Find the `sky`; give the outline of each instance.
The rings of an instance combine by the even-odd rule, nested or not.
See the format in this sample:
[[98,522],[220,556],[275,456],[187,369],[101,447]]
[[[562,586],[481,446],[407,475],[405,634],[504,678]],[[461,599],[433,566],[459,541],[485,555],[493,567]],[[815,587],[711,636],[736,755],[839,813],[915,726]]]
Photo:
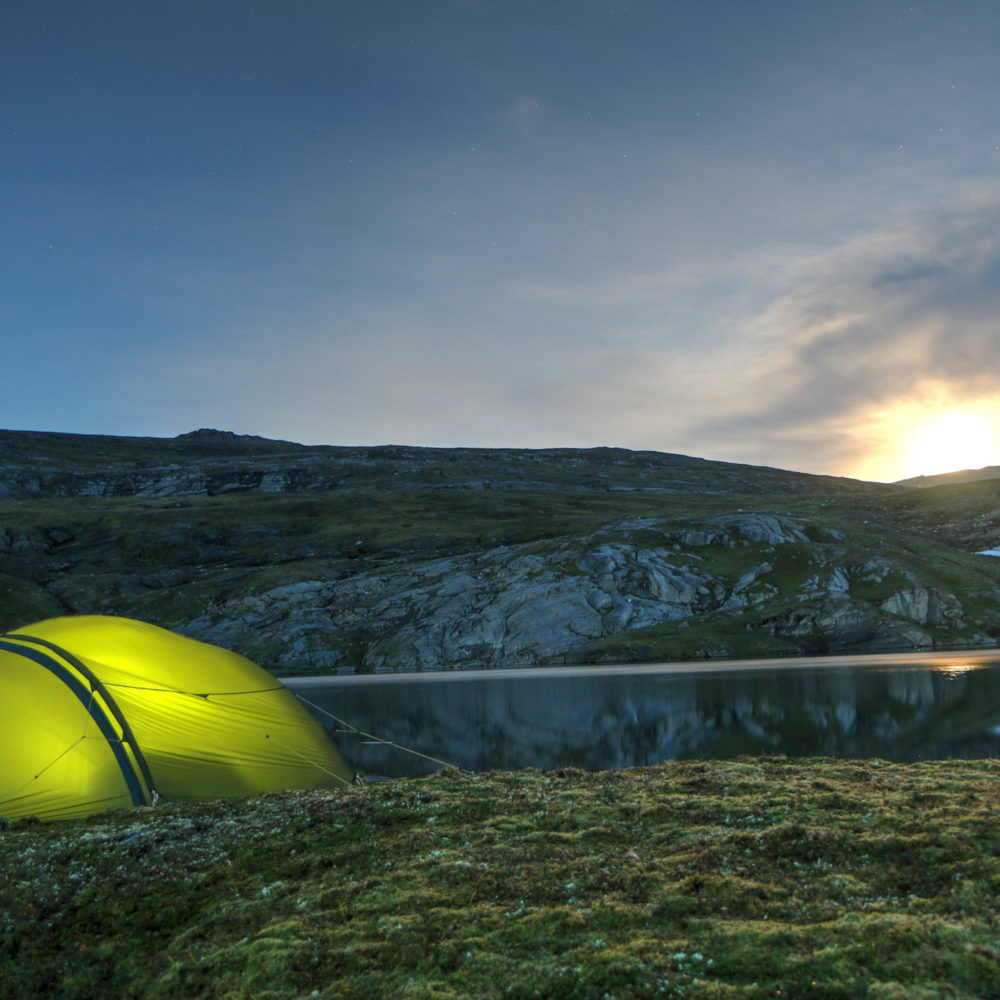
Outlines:
[[627,447],[876,480],[1000,463],[992,428],[1000,429],[1000,8],[996,1],[796,0],[168,0],[6,0],[0,12],[0,334],[8,375],[0,401],[0,426],[10,429],[169,437],[204,426],[313,444],[508,447]]

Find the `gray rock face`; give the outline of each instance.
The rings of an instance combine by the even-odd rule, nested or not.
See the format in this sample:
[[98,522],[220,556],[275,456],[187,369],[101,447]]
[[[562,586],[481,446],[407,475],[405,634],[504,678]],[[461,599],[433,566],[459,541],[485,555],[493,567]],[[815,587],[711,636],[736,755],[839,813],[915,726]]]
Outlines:
[[931,588],[916,586],[898,592],[881,604],[883,611],[926,625],[957,624],[961,622],[963,613],[961,605],[953,595]]
[[[253,597],[236,597],[189,623],[188,631],[226,645],[236,628],[251,632],[259,644],[283,644],[285,657],[313,664],[349,663],[368,671],[482,667],[587,659],[601,640],[641,629],[683,627],[707,614],[748,613],[781,600],[773,561],[758,560],[734,577],[706,570],[699,555],[716,526],[748,528],[754,538],[746,543],[764,551],[802,541],[803,531],[776,518],[761,522],[718,518],[707,528],[682,529],[697,543],[693,549],[652,547],[624,540],[562,545],[540,553],[535,545],[501,546],[479,553],[411,561],[391,572],[363,571],[339,580],[307,580],[272,588]],[[913,625],[957,620],[962,610],[954,597],[931,588],[914,587],[886,599],[880,607],[851,595],[853,582],[864,570],[830,565],[800,581],[798,597],[758,626],[774,637],[793,640],[806,649],[914,648],[931,645],[931,638]],[[824,561],[805,549],[803,571]]]
[[724,528],[735,530],[747,540],[768,545],[781,545],[796,542],[807,542],[808,539],[795,519],[789,516],[764,513],[738,513],[715,518],[714,522]]
[[[215,637],[215,620],[237,621],[260,632],[287,635],[292,623],[310,609],[320,609],[305,644],[339,645],[347,656],[348,646],[338,642],[338,634],[360,627],[371,634],[392,636],[366,651],[365,668],[431,669],[436,667],[531,663],[584,648],[590,641],[629,629],[688,618],[712,602],[711,579],[668,561],[673,553],[643,551],[624,544],[600,546],[578,558],[566,550],[545,558],[502,547],[479,556],[455,557],[419,563],[391,576],[361,574],[339,582],[307,581],[222,605],[214,614],[191,622],[188,630]],[[567,574],[562,568],[568,565],[575,571]]]
[[806,648],[823,652],[836,649],[853,649],[860,652],[869,649],[905,649],[932,648],[933,640],[927,633],[881,615],[870,603],[852,599],[843,594],[835,593],[818,605],[802,605],[769,620],[766,625],[772,634],[806,641]]

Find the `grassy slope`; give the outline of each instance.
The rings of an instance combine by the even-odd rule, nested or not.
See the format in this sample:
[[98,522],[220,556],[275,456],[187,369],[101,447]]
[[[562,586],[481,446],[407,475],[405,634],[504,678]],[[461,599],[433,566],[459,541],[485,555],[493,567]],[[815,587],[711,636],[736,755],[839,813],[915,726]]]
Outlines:
[[[176,629],[214,606],[300,580],[336,580],[361,572],[392,572],[412,560],[490,550],[501,545],[534,544],[541,553],[563,546],[580,549],[597,530],[605,542],[616,538],[612,526],[628,518],[660,518],[672,523],[742,510],[781,510],[842,536],[840,562],[854,566],[881,552],[960,599],[968,614],[967,633],[1000,631],[1000,609],[994,599],[978,597],[1000,588],[1000,561],[976,557],[933,539],[938,523],[956,524],[962,509],[962,495],[917,490],[919,504],[891,493],[833,495],[670,494],[472,489],[358,488],[323,493],[238,495],[176,499],[96,498],[0,500],[0,524],[12,536],[71,538],[43,549],[10,549],[0,561],[0,630],[64,613],[119,613]],[[776,567],[766,580],[789,588],[744,613],[732,612],[610,637],[595,645],[593,658],[618,660],[688,658],[715,641],[740,656],[813,648],[806,643],[773,637],[756,623],[801,605],[795,588],[814,571],[810,546],[784,546],[777,552],[758,546],[696,551],[696,564],[734,578],[748,566],[767,560]],[[242,651],[278,672],[304,673],[305,664],[283,662],[282,650],[255,646],[250,634]],[[975,518],[984,519],[998,495],[976,484]],[[892,576],[863,597],[878,603],[905,582]],[[938,638],[946,643],[967,637],[943,633]]]
[[49,826],[14,826],[0,838],[0,995],[7,997],[409,997],[743,998],[776,997],[963,998],[1000,996],[1000,843],[997,766],[990,762],[887,763],[776,759],[684,763],[598,774],[525,772],[470,775],[454,771],[338,793],[297,793],[197,806],[180,804]]

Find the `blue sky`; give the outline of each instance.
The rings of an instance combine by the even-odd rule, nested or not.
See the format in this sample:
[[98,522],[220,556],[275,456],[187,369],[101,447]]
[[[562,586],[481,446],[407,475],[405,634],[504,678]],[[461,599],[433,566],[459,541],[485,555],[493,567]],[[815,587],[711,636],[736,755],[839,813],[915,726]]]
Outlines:
[[0,11],[0,328],[10,377],[0,403],[2,427],[165,437],[207,426],[310,443],[549,447],[611,445],[887,480],[902,476],[908,431],[938,414],[964,407],[995,423],[1000,416],[997,352],[1000,328],[1000,5],[991,2],[811,2],[422,0],[9,1]]

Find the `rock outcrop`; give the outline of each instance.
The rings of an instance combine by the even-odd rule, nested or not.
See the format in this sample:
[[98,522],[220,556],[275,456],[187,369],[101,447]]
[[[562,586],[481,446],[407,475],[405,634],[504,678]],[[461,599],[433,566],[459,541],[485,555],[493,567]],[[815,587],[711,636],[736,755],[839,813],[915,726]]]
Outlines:
[[[627,539],[629,524],[613,524],[592,537],[538,551],[537,545],[503,546],[472,554],[412,561],[390,573],[380,569],[362,571],[341,580],[309,580],[222,602],[185,625],[188,630],[223,644],[251,635],[251,649],[262,652],[285,641],[284,658],[298,663],[372,671],[483,667],[551,662],[607,661],[622,657],[622,644],[607,641],[657,633],[674,634],[710,619],[722,622],[738,618],[747,634],[768,637],[803,651],[931,648],[936,639],[919,625],[964,626],[961,604],[956,596],[933,588],[911,587],[876,603],[851,594],[855,585],[871,588],[872,566],[829,565],[843,549],[832,535],[828,543],[807,543],[802,522],[779,515],[767,515],[765,534],[756,515],[735,515],[682,525],[646,521],[642,530],[647,534],[659,528],[668,546],[643,546]],[[739,572],[709,568],[707,557],[718,549],[739,549],[750,567]],[[708,637],[691,650],[692,655],[710,657],[740,652]],[[778,580],[776,546],[796,545],[796,551],[785,556]],[[887,576],[893,565],[883,556],[877,571]],[[813,571],[818,563],[827,564],[821,575]]]

